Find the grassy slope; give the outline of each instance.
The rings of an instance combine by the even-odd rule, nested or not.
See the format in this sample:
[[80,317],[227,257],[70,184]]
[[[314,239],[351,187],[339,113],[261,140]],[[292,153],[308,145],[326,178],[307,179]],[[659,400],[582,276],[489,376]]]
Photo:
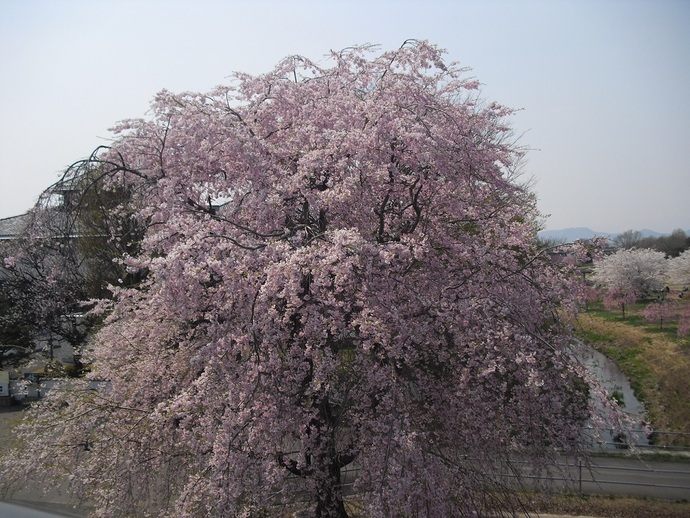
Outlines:
[[[664,324],[664,329],[659,329],[659,325],[645,322],[642,317],[644,304],[628,307],[625,320],[620,313],[611,313],[596,305],[580,316],[578,324],[581,338],[615,361],[628,377],[637,396],[645,405],[654,428],[659,429],[690,433],[690,337],[681,338],[676,335],[676,326]],[[690,516],[690,503],[658,501],[651,499],[563,496],[547,497],[538,495],[528,504],[533,514],[550,513],[561,516],[581,515],[611,518],[635,518],[639,517],[674,518]],[[686,437],[684,446],[690,446],[690,437]]]
[[[630,380],[637,397],[645,404],[654,429],[690,433],[690,337],[681,338],[677,336],[675,325],[665,324],[661,330],[658,323],[651,324],[644,321],[642,317],[643,303],[629,307],[624,318],[620,312],[610,312],[596,306],[580,316],[579,329],[581,337],[616,362]],[[690,436],[685,440],[690,443]]]
[[614,497],[592,496],[581,498],[577,496],[558,496],[550,497],[537,495],[530,503],[530,515],[536,518],[543,513],[560,517],[565,516],[585,516],[603,518],[684,518],[690,516],[690,502],[671,502],[621,497]]
[[[534,494],[525,498],[524,503],[528,514],[519,513],[515,516],[527,518],[538,518],[542,517],[557,518],[576,517],[583,518],[593,517],[600,518],[687,518],[690,514],[690,502],[672,502],[622,497],[588,496],[583,498],[571,495],[557,495],[547,496]],[[359,512],[359,506],[353,504],[349,509],[350,515],[354,518],[367,518]]]

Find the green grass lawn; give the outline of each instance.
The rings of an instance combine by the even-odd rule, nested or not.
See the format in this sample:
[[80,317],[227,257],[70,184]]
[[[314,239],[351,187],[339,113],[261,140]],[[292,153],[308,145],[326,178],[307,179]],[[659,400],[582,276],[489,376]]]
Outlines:
[[[676,322],[664,322],[662,328],[657,321],[651,323],[644,320],[642,313],[647,304],[639,303],[627,306],[624,318],[621,311],[608,311],[600,304],[591,304],[587,311],[581,314],[578,323],[578,330],[580,337],[616,362],[629,379],[637,397],[644,403],[654,429],[690,433],[690,337],[678,337]],[[685,446],[690,446],[690,435],[685,440]],[[687,305],[688,300],[679,302]]]

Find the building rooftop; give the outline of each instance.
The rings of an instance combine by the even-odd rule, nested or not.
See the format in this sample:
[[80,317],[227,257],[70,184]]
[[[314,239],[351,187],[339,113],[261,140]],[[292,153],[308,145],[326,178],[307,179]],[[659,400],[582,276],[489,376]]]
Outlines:
[[28,213],[16,216],[0,219],[0,240],[14,239],[22,232],[28,221]]

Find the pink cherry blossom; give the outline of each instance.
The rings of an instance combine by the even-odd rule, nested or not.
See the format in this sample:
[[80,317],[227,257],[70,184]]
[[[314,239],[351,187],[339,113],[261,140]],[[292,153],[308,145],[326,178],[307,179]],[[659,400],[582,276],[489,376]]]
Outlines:
[[26,424],[24,438],[32,446],[9,462],[16,472],[66,476],[72,493],[94,504],[97,516],[232,516],[277,515],[281,505],[300,503],[314,516],[347,516],[342,469],[358,470],[352,491],[365,516],[437,516],[484,515],[512,503],[501,478],[516,457],[531,459],[536,469],[558,453],[578,454],[583,442],[582,427],[590,414],[581,368],[570,359],[571,316],[580,290],[569,266],[555,263],[537,246],[538,215],[534,198],[515,174],[525,149],[513,141],[507,119],[513,110],[477,100],[477,81],[465,78],[463,68],[444,62],[444,52],[427,42],[412,41],[389,53],[362,46],[333,54],[327,65],[292,56],[261,76],[238,74],[232,84],[205,94],[160,92],[147,118],[119,123],[112,148],[98,158],[115,180],[129,184],[139,220],[147,228],[139,254],[123,258],[130,272],[143,273],[140,285],[118,287],[105,324],[95,338],[91,379],[108,381],[93,391],[83,381],[71,382],[32,410],[39,420]]

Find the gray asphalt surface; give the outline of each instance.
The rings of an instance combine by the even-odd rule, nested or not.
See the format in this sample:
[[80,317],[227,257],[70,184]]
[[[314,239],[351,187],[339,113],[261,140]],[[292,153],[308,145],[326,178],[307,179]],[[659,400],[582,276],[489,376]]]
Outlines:
[[0,518],[54,518],[77,517],[81,515],[49,510],[48,508],[40,507],[35,505],[15,502],[0,502]]
[[588,465],[579,466],[571,462],[566,464],[565,458],[557,465],[549,469],[548,474],[537,478],[527,477],[534,483],[542,482],[553,483],[556,487],[568,493],[591,495],[610,495],[654,498],[674,501],[690,499],[690,463],[648,460],[643,456],[631,457],[592,457]]
[[593,458],[591,469],[583,468],[583,493],[588,494],[625,495],[639,497],[648,497],[672,500],[683,500],[690,499],[690,464],[683,462],[672,462],[650,461],[640,458]]

